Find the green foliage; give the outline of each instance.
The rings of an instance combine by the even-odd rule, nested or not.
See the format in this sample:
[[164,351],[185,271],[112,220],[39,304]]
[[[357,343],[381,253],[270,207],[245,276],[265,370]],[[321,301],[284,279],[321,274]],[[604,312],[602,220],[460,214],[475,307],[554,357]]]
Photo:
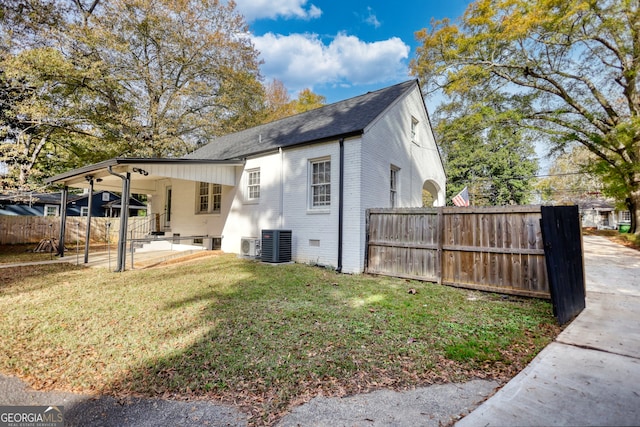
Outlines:
[[541,179],[535,184],[543,202],[550,203],[570,203],[574,204],[584,200],[602,197],[603,184],[599,174],[592,172],[599,159],[584,147],[579,145],[567,152],[557,156],[549,170],[549,176]]
[[471,203],[477,206],[491,206],[527,203],[531,194],[533,178],[537,170],[537,162],[534,157],[533,141],[529,132],[516,126],[518,117],[509,112],[501,113],[483,101],[475,102],[467,100],[467,102],[453,101],[440,107],[436,113],[437,123],[435,128],[442,151],[448,180],[447,191],[447,201],[466,186],[469,187]]
[[429,30],[419,31],[418,37],[422,44],[412,65],[413,72],[422,78],[428,91],[443,90],[451,96],[464,96],[479,87],[501,92],[506,106],[522,115],[522,125],[542,132],[559,148],[580,143],[597,157],[593,170],[600,174],[607,193],[626,203],[632,214],[632,228],[635,229],[640,212],[640,95],[638,82],[640,63],[638,35],[640,31],[640,0],[477,0],[469,6],[462,20],[455,24],[446,20],[434,22]]
[[[52,175],[54,171],[100,161],[115,156],[162,157],[183,155],[216,136],[258,124],[264,95],[259,79],[257,52],[245,34],[247,29],[242,17],[234,10],[234,4],[215,1],[123,0],[64,3],[51,17],[45,13],[60,2],[45,0],[11,0],[0,8],[0,37],[11,45],[0,52],[0,88],[3,92],[0,120],[3,159],[10,168],[5,184],[23,187],[35,179]],[[16,19],[21,11],[33,14]]]
[[313,93],[310,89],[304,89],[298,94],[298,98],[293,100],[290,99],[287,89],[281,81],[274,79],[265,86],[265,96],[264,115],[263,124],[321,107],[325,104],[326,100],[324,96]]

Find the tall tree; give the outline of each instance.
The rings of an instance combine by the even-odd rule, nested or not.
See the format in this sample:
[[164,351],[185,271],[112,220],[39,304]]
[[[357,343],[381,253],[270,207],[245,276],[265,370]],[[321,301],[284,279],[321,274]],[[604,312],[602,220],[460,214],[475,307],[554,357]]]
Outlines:
[[[263,103],[263,90],[259,80],[257,52],[246,35],[247,28],[242,17],[235,11],[233,2],[223,4],[216,0],[116,0],[105,2],[98,0],[9,0],[0,10],[0,37],[11,42],[0,49],[0,81],[13,97],[2,105],[3,111],[0,136],[6,160],[13,172],[19,166],[24,173],[14,173],[23,184],[48,154],[47,166],[52,168],[51,153],[61,160],[58,164],[72,167],[116,156],[180,156],[216,136],[258,124]],[[38,5],[59,12],[53,17],[40,16]],[[15,20],[21,11],[28,11],[31,18]]]
[[602,176],[607,192],[625,202],[632,215],[632,230],[637,233],[640,209],[640,0],[478,0],[469,6],[461,21],[456,25],[446,20],[435,22],[429,30],[422,30],[417,35],[422,44],[412,65],[413,72],[421,77],[430,89],[443,88],[449,94],[466,92],[477,85],[492,82],[522,114],[522,124],[547,133],[557,146],[580,143],[597,157],[597,172]]
[[537,163],[533,146],[533,136],[526,130],[513,125],[516,121],[511,112],[501,112],[485,102],[486,98],[480,97],[475,101],[468,97],[457,101],[451,101],[440,106],[435,115],[435,129],[443,156],[446,174],[448,178],[447,201],[464,188],[468,187],[472,204],[479,206],[495,206],[527,203],[531,195],[532,185],[537,168]]
[[150,156],[171,156],[184,154],[214,136],[251,125],[252,112],[261,107],[262,99],[262,87],[259,81],[257,52],[246,35],[248,30],[241,15],[235,11],[233,2],[223,3],[216,0],[115,0],[100,3],[85,24],[80,24],[77,29],[78,51],[109,65],[109,69],[124,91],[124,96],[136,109],[130,121],[123,124],[123,136],[137,143],[133,155]]
[[265,85],[265,92],[264,115],[263,123],[269,122],[301,113],[323,106],[327,100],[324,96],[317,94],[306,88],[299,92],[298,97],[292,101],[283,82],[275,79]]
[[568,151],[557,156],[549,169],[549,176],[540,179],[535,186],[544,202],[565,203],[572,203],[576,204],[583,201],[602,197],[602,182],[597,175],[592,172],[592,167],[596,159],[595,155],[579,144]]

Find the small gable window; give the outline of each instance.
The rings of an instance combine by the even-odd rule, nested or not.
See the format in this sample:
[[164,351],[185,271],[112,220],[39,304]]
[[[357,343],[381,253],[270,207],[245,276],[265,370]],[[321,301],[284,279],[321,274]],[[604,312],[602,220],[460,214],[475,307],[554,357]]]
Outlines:
[[397,207],[397,202],[398,182],[398,178],[399,168],[392,165],[390,168],[390,205],[392,208]]
[[418,125],[419,121],[414,117],[411,117],[411,141],[415,143],[417,143],[417,139]]

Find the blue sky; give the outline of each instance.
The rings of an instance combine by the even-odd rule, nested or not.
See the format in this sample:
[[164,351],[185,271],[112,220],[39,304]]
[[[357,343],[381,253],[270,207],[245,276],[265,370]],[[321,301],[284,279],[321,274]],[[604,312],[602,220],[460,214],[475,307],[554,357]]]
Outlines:
[[418,30],[429,26],[432,19],[441,19],[447,17],[454,20],[462,15],[470,0],[407,0],[403,1],[377,0],[236,0],[237,10],[244,15],[250,28],[253,43],[260,52],[262,62],[261,71],[266,83],[274,78],[284,82],[293,99],[301,89],[307,88],[326,97],[328,104],[412,78],[409,74],[409,62],[414,57],[417,44],[414,34]]

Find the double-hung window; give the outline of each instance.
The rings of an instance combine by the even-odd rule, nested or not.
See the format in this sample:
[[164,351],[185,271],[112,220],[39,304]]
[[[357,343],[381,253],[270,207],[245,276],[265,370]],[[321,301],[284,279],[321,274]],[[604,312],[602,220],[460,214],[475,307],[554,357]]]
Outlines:
[[253,169],[247,171],[247,185],[246,192],[248,201],[257,201],[260,197],[260,169]]
[[203,182],[199,182],[197,189],[198,193],[196,209],[198,213],[219,213],[221,209],[222,187],[220,184],[215,184]]
[[310,162],[310,209],[321,209],[330,206],[331,202],[331,163],[330,159],[322,159],[318,160],[314,160]]

